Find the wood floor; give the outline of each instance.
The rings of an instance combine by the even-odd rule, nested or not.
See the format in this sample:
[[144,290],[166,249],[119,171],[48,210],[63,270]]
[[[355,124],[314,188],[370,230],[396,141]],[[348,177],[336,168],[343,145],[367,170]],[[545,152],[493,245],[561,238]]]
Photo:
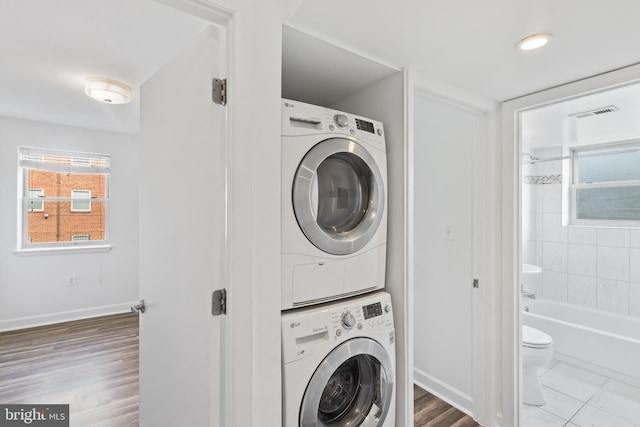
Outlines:
[[70,404],[70,425],[74,427],[138,427],[138,317],[131,314],[123,314],[16,331],[0,333],[0,402],[4,404]]
[[[138,427],[138,317],[130,314],[112,316],[70,322],[18,331],[0,333],[0,403],[49,404],[70,404],[70,418],[72,427]],[[414,390],[414,427],[472,427],[479,426],[470,417],[415,385]]]
[[471,427],[480,426],[472,418],[426,391],[414,385],[414,427]]

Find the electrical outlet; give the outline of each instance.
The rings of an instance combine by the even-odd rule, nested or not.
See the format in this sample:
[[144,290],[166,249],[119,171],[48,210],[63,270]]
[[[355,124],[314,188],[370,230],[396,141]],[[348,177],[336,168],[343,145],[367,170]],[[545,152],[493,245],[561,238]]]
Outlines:
[[69,275],[67,278],[67,285],[69,286],[73,286],[77,285],[77,275],[73,274],[75,275]]

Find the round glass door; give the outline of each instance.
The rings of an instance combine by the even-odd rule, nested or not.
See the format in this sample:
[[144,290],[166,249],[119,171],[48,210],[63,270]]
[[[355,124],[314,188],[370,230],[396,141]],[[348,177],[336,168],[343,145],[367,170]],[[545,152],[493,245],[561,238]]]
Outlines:
[[390,358],[380,344],[368,338],[357,338],[344,343],[332,351],[317,369],[308,386],[303,399],[300,417],[300,425],[304,427],[311,426],[357,426],[368,427],[381,426],[387,415],[393,396],[393,369]]
[[382,178],[374,159],[363,147],[354,141],[340,138],[333,138],[321,142],[315,146],[306,154],[298,168],[294,180],[292,197],[294,210],[298,223],[305,235],[316,247],[330,254],[343,255],[356,252],[367,244],[375,233],[381,221],[384,207],[384,192]]

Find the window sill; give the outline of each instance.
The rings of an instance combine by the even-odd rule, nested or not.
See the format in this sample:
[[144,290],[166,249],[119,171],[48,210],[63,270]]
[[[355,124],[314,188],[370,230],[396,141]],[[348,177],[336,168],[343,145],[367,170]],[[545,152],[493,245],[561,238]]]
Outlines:
[[570,223],[569,222],[568,227],[585,228],[597,228],[620,229],[624,229],[628,230],[640,228],[640,223],[637,221],[618,221],[596,220],[583,220],[575,221]]
[[40,248],[18,249],[13,252],[18,256],[26,256],[49,255],[57,255],[79,253],[103,253],[108,252],[112,249],[112,245],[97,245],[93,246],[86,246],[64,247],[50,247]]

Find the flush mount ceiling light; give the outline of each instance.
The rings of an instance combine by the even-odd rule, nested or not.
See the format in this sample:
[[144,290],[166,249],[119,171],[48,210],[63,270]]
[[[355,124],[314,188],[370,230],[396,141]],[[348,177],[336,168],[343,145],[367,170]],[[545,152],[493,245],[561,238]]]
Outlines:
[[518,42],[516,46],[522,50],[532,50],[537,49],[547,44],[551,39],[553,35],[547,34],[536,34],[527,37]]
[[131,88],[125,84],[115,80],[99,77],[91,77],[85,79],[85,94],[90,97],[100,102],[112,104],[122,104],[129,103],[131,99]]

